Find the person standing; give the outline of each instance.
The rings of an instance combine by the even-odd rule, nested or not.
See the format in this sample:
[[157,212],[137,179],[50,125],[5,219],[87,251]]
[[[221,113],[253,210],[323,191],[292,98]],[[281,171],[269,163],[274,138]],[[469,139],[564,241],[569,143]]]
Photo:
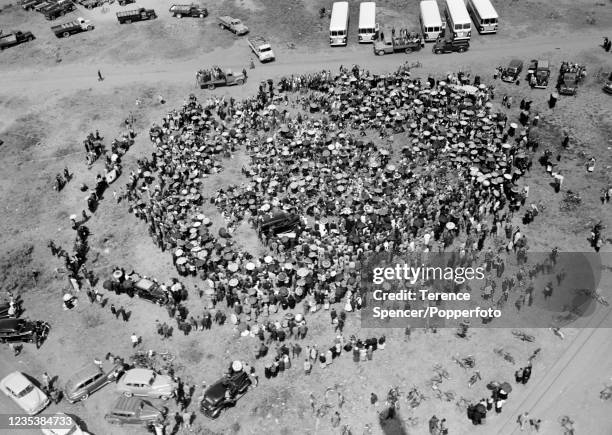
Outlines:
[[103,81],[104,79],[102,75],[100,70],[98,70],[98,81]]
[[517,417],[517,423],[519,424],[520,428],[521,432],[522,431],[525,429],[525,425],[529,420],[529,414],[528,412],[524,412]]
[[439,432],[439,419],[435,416],[437,415],[434,415],[430,418],[429,423],[429,431],[430,435],[437,435]]
[[47,372],[44,372],[42,376],[42,384],[43,390],[47,392],[50,391],[51,387],[51,379]]
[[528,382],[531,376],[532,367],[530,363],[528,366],[523,369],[522,379],[522,383],[525,384]]
[[141,340],[139,336],[134,333],[131,335],[131,339],[132,347],[135,348],[139,345]]

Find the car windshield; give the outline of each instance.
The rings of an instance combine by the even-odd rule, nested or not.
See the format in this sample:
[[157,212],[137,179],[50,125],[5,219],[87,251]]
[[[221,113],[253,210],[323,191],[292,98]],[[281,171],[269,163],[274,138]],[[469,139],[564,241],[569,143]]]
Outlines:
[[27,387],[17,394],[17,397],[23,397],[32,392],[34,388],[33,384],[29,384]]
[[269,47],[265,47],[261,49],[260,52],[267,52],[271,51],[271,48]]

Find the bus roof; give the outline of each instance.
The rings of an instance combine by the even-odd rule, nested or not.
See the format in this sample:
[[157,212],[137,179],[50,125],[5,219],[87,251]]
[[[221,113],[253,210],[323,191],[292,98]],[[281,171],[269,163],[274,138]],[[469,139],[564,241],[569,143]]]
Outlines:
[[485,19],[499,18],[497,13],[490,0],[468,0],[470,1],[480,17],[480,18]]
[[373,29],[375,27],[376,17],[375,18],[376,10],[376,2],[360,2],[359,23],[359,28],[369,29]]
[[342,2],[337,2],[333,3],[329,30],[332,31],[346,30],[347,26],[348,14],[348,2],[344,1]]
[[446,6],[449,14],[455,24],[460,23],[472,23],[468,13],[463,0],[446,0]]
[[422,22],[425,27],[442,27],[442,22],[439,11],[438,5],[436,0],[423,0],[420,4],[420,10],[421,14]]

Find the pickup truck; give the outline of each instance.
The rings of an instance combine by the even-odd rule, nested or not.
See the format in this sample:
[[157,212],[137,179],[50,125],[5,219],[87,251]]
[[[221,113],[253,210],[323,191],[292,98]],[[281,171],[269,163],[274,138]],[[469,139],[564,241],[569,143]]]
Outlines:
[[94,25],[92,25],[90,20],[86,20],[81,17],[80,16],[77,20],[51,27],[51,29],[55,34],[59,38],[65,37],[69,37],[70,35],[86,31],[90,31],[94,29]]
[[198,6],[194,4],[188,5],[172,5],[169,10],[173,17],[179,18],[186,17],[195,17],[204,18],[208,16],[208,11],[206,8]]
[[548,85],[551,73],[550,69],[550,65],[548,60],[531,60],[528,71],[528,77],[529,83],[532,88],[545,89]]
[[59,4],[55,7],[44,10],[43,14],[46,20],[54,20],[71,12],[76,10],[76,6],[70,2]]
[[398,36],[393,36],[389,33],[386,33],[384,41],[375,41],[373,48],[375,55],[382,55],[400,52],[409,53],[413,51],[419,51],[424,45],[424,41],[420,34],[412,32],[408,32],[403,29],[398,33]]
[[560,68],[559,76],[557,84],[557,88],[560,95],[576,95],[578,86],[584,77],[585,73],[585,68],[583,65],[575,64],[567,62],[563,62]]
[[212,70],[200,70],[196,75],[196,84],[202,89],[207,88],[212,91],[217,87],[222,86],[243,85],[247,78],[241,73],[235,73],[229,70],[224,72],[218,67],[213,67]]
[[455,40],[442,38],[438,38],[432,50],[436,54],[448,53],[455,52],[459,52],[461,53],[467,51],[469,48],[469,42],[466,40]]
[[133,22],[154,19],[158,17],[153,9],[147,9],[140,7],[142,8],[126,11],[116,13],[117,18],[120,24],[128,24]]
[[259,60],[263,63],[275,60],[275,55],[269,43],[261,36],[253,36],[246,39],[249,46]]
[[34,40],[35,38],[31,32],[26,32],[17,31],[13,32],[0,35],[0,51],[5,49],[25,42]]
[[222,16],[218,18],[219,27],[229,30],[235,34],[240,36],[248,33],[249,31],[248,27],[243,24],[241,20],[234,18],[230,16]]

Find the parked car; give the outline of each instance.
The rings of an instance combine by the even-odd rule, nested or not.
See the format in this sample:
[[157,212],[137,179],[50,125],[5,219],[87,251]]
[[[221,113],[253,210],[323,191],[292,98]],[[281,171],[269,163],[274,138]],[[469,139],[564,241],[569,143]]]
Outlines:
[[469,48],[469,42],[466,40],[455,40],[442,38],[438,38],[432,50],[436,54],[448,53],[455,52],[466,52]]
[[46,20],[54,20],[71,12],[76,10],[76,6],[70,2],[64,2],[66,3],[58,4],[56,7],[50,8],[42,12]]
[[558,92],[562,95],[576,95],[579,83],[581,83],[586,75],[586,67],[583,65],[564,61],[560,68],[557,85]]
[[[52,415],[52,416],[55,421],[62,422],[56,427],[41,427],[41,430],[44,435],[89,435],[89,433],[82,430],[73,418],[63,413],[57,413]],[[66,422],[64,423],[71,422],[71,424],[60,424]]]
[[118,4],[121,6],[124,6],[130,4],[135,3],[135,0],[118,0]]
[[25,42],[31,41],[35,39],[34,35],[30,32],[13,31],[13,32],[0,35],[0,51],[10,47],[18,45]]
[[73,34],[92,30],[95,28],[91,21],[92,20],[86,20],[80,16],[76,20],[66,23],[51,27],[51,29],[55,34],[59,38],[64,37],[68,37]]
[[154,303],[162,306],[168,303],[169,300],[168,293],[165,291],[155,282],[145,278],[141,278],[134,282],[134,287],[136,291],[136,295],[140,298]]
[[22,373],[18,371],[11,373],[0,381],[0,390],[9,397],[24,411],[31,416],[39,413],[48,405],[50,401],[46,394],[35,385]]
[[23,0],[25,1],[21,2],[21,5],[24,10],[33,10],[35,7],[44,2],[44,0]]
[[97,7],[101,6],[104,4],[104,0],[86,0],[82,2],[81,5],[88,9],[93,9]]
[[531,87],[534,88],[545,89],[548,85],[551,73],[550,69],[550,65],[548,60],[537,60],[533,59],[535,60],[531,60],[528,70],[527,78]]
[[299,216],[292,214],[281,212],[273,215],[269,217],[264,218],[259,228],[260,232],[267,235],[270,231],[275,235],[281,233],[289,232],[294,230],[299,223]]
[[191,4],[189,5],[172,5],[169,10],[173,17],[179,18],[186,17],[195,17],[204,18],[208,16],[208,11],[205,7],[201,7],[195,4]]
[[207,88],[211,90],[215,89],[217,87],[224,86],[241,85],[245,83],[246,79],[245,75],[241,73],[235,73],[230,70],[223,71],[218,67],[214,67],[210,70],[200,70],[196,75],[196,81],[198,86],[202,89]]
[[[221,411],[227,407],[234,406],[237,400],[246,394],[251,383],[249,376],[244,370],[230,375],[227,375],[213,384],[205,391],[203,400],[200,405],[200,409],[203,414],[212,419],[216,418],[220,415]],[[225,396],[228,389],[232,398],[229,401]]]
[[119,12],[115,13],[120,24],[127,24],[138,21],[149,20],[157,18],[156,12],[152,9],[139,8],[132,10]]
[[610,94],[612,94],[612,82],[607,82],[602,89],[605,93]]
[[47,337],[50,327],[46,322],[38,321],[32,321],[25,319],[10,319],[0,319],[0,343],[13,342],[28,342],[26,343],[36,342],[41,343]]
[[230,16],[222,16],[218,17],[218,21],[219,25],[222,29],[226,29],[239,36],[247,34],[249,31],[248,27],[242,23],[241,19],[237,19]]
[[424,41],[421,35],[415,32],[408,32],[407,29],[400,29],[396,36],[392,36],[391,32],[386,32],[384,41],[374,41],[373,51],[377,55],[382,55],[400,52],[411,53],[409,52],[418,51],[424,47]]
[[154,405],[150,402],[146,400],[134,397],[120,396],[110,410],[104,417],[108,423],[121,425],[126,424],[136,424],[140,425],[163,421],[167,413],[167,408],[163,407],[159,408]]
[[135,368],[126,372],[124,376],[117,382],[117,391],[123,393],[126,397],[137,396],[141,396],[153,398],[159,398],[167,400],[174,395],[178,385],[174,382],[170,376],[158,374],[152,370],[143,368]]
[[275,55],[268,41],[264,37],[260,36],[252,36],[246,39],[249,46],[253,52],[262,63],[273,61],[275,60]]
[[501,78],[503,81],[512,83],[517,81],[520,76],[523,68],[523,61],[516,59],[512,59],[502,73]]
[[107,371],[92,363],[81,368],[72,375],[66,384],[64,390],[64,395],[70,403],[75,403],[81,400],[87,399],[90,395],[112,382],[116,382],[125,370],[124,365],[120,363],[114,365]]

